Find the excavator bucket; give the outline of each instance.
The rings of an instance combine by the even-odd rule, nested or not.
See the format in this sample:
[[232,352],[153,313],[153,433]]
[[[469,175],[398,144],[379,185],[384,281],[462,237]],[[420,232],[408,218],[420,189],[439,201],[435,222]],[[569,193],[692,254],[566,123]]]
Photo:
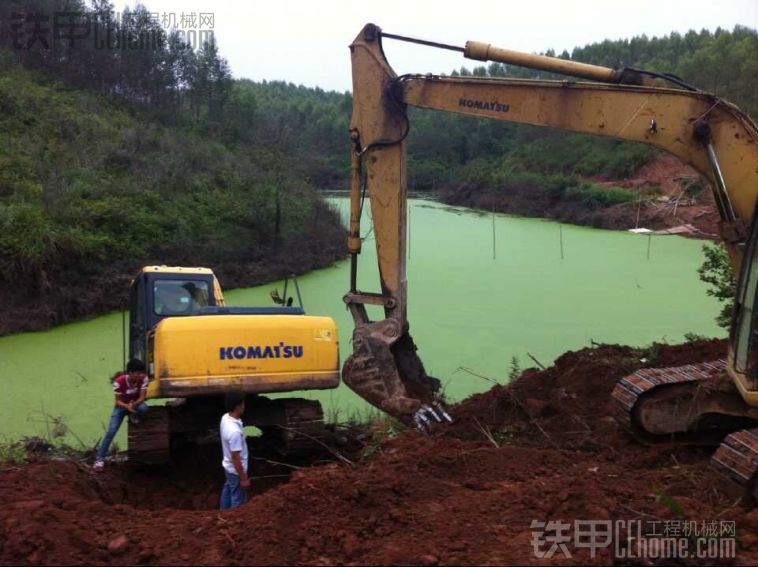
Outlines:
[[426,373],[424,366],[416,352],[416,347],[410,335],[406,332],[397,341],[390,345],[369,333],[366,327],[359,327],[353,333],[353,354],[345,361],[342,374],[344,382],[360,396],[379,409],[410,426],[414,425],[424,430],[428,429],[433,422],[453,421],[443,407],[439,393],[440,381]]

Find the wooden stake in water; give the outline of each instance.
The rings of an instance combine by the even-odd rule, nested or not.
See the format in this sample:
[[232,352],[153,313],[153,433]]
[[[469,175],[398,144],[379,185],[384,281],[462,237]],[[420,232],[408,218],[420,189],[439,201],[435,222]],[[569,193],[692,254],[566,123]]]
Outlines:
[[408,259],[412,258],[411,257],[411,206],[409,201],[407,207],[407,214],[408,240],[407,244],[408,254]]
[[495,214],[493,209],[492,216],[492,234],[493,256],[493,260],[497,259],[496,258],[496,235]]
[[647,257],[647,261],[648,260],[650,259],[651,243],[652,237],[652,233],[651,233],[649,234],[648,235]]
[[639,228],[639,222],[641,209],[642,199],[642,193],[640,193],[639,201],[638,204],[638,208],[636,218],[635,228]]
[[560,250],[560,254],[562,261],[564,258],[564,249],[562,231],[562,224],[559,224],[559,230]]

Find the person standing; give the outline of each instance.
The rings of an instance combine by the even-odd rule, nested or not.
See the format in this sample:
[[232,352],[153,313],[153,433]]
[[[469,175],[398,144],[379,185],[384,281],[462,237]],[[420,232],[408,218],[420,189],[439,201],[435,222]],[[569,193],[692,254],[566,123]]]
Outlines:
[[139,415],[148,411],[149,407],[145,402],[148,384],[148,377],[145,372],[145,365],[140,359],[131,359],[127,365],[126,372],[117,374],[113,383],[113,388],[115,395],[115,405],[112,412],[107,432],[101,443],[93,469],[99,471],[104,468],[106,455],[111,444],[118,431],[125,416],[129,415],[130,422],[134,424],[139,423]]
[[250,486],[250,481],[247,474],[248,466],[248,450],[243,423],[241,418],[245,410],[245,394],[237,391],[226,393],[225,400],[225,408],[227,412],[222,416],[220,424],[220,435],[223,454],[222,465],[225,475],[225,480],[220,499],[220,508],[224,510],[234,508],[243,504],[248,500],[246,491]]

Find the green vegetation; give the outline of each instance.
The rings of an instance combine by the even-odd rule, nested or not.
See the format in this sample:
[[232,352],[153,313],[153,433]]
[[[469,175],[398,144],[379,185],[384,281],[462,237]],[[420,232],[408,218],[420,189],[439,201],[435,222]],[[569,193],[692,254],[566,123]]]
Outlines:
[[522,370],[519,363],[517,356],[513,355],[511,358],[510,363],[508,375],[508,383],[512,382],[516,380],[520,377]]
[[[83,0],[22,0],[0,4],[0,207],[0,304],[48,304],[43,318],[51,323],[117,306],[120,300],[81,299],[75,289],[108,273],[119,274],[150,261],[234,266],[279,263],[279,270],[307,269],[328,263],[340,254],[344,239],[336,219],[312,189],[346,187],[349,155],[348,127],[352,96],[280,82],[234,81],[216,43],[205,42],[194,50],[176,33],[166,33],[141,4],[116,19],[114,5],[107,0],[93,0],[89,8]],[[631,175],[655,154],[646,146],[411,108],[409,147],[409,182],[413,190],[441,192],[451,203],[496,205],[517,198],[533,204],[531,214],[543,214],[552,205],[567,203],[589,211],[591,223],[604,207],[633,200],[635,194],[623,189],[597,186],[591,178],[617,179]],[[758,32],[738,26],[732,31],[704,31],[649,39],[642,37],[581,47],[560,57],[614,66],[622,64],[672,72],[699,87],[719,93],[754,114],[758,109],[757,69]],[[14,14],[87,13],[101,38],[111,36],[116,45],[99,49],[92,38],[71,42],[64,37],[30,45],[13,34]],[[496,64],[453,72],[459,75],[555,78],[548,74]],[[256,283],[279,272],[267,267],[254,270]],[[238,269],[232,283],[252,283],[249,270]],[[75,306],[59,310],[63,299]]]
[[715,297],[724,305],[715,320],[720,327],[729,330],[736,292],[736,279],[733,272],[729,256],[723,245],[714,243],[707,243],[702,247],[706,258],[698,271],[701,280],[711,286],[706,292],[709,296]]
[[352,97],[346,93],[328,92],[318,88],[313,89],[279,81],[257,83],[247,80],[240,80],[235,82],[229,102],[225,111],[223,126],[225,138],[231,142],[246,144],[262,144],[288,156],[287,168],[317,187],[332,189],[343,186],[348,173],[349,163],[349,118],[352,107]]
[[[531,198],[578,202],[599,208],[629,200],[632,193],[612,190],[608,198],[594,196],[608,190],[594,184],[589,178],[622,179],[633,175],[656,155],[657,150],[645,145],[508,123],[412,108],[409,141],[409,186],[416,191],[443,191],[450,201],[460,201],[460,193],[470,195],[475,191],[481,203],[521,195]],[[675,74],[700,88],[723,96],[754,115],[758,114],[756,58],[749,55],[758,52],[758,32],[738,25],[733,31],[721,30],[673,34],[660,38],[635,37],[630,40],[607,41],[579,48],[560,57],[612,66],[625,65]],[[255,116],[249,124],[253,131],[274,123],[276,130],[268,139],[282,151],[295,154],[303,172],[318,187],[346,186],[349,146],[346,134],[351,104],[350,95],[320,91],[278,82],[257,84],[243,81],[235,84],[235,90],[248,101],[255,101]],[[498,64],[454,71],[453,75],[503,76],[550,79],[563,78],[552,74]]]
[[0,68],[0,132],[7,143],[0,148],[0,279],[10,284],[24,277],[47,286],[46,279],[65,269],[89,272],[102,266],[125,260],[154,260],[212,264],[228,261],[255,261],[292,242],[309,238],[330,213],[304,180],[291,172],[284,157],[264,144],[237,146],[212,138],[205,138],[190,129],[169,128],[98,95],[39,80],[33,73],[7,61],[7,57]]
[[[572,186],[584,184],[584,188],[563,192],[562,200],[583,200],[593,189],[584,178],[598,176],[613,179],[629,177],[656,155],[657,150],[649,146],[528,126],[490,122],[474,118],[422,111],[415,115],[409,144],[410,180],[416,189],[447,189],[446,200],[451,203],[470,204],[499,202],[497,197],[519,198],[524,184],[522,173],[532,174],[527,185],[534,199],[542,199],[539,188],[556,182],[550,176],[558,175],[579,177],[569,181]],[[613,67],[625,66],[672,74],[701,89],[715,93],[736,104],[753,116],[758,115],[758,58],[758,32],[738,25],[733,31],[724,30],[675,33],[660,38],[636,37],[629,40],[606,41],[574,49],[572,53],[564,52],[558,57]],[[480,76],[543,79],[565,79],[558,75],[496,63],[469,70],[465,67],[453,72],[453,76]],[[589,199],[594,206],[600,207],[625,201],[624,195],[617,194],[605,202],[601,199]],[[470,174],[472,170],[487,173],[485,177]],[[545,55],[556,56],[553,51],[548,50]]]
[[233,83],[226,64],[214,44],[204,43],[196,52],[151,22],[146,8],[137,7],[131,17],[116,21],[107,2],[93,3],[101,26],[113,26],[115,36],[149,37],[158,42],[155,49],[93,49],[92,41],[69,44],[62,40],[48,51],[39,42],[31,49],[15,49],[9,33],[10,11],[37,14],[87,10],[81,1],[51,0],[0,6],[0,176],[0,314],[0,333],[41,327],[122,306],[128,289],[128,275],[145,263],[208,265],[219,271],[226,285],[252,284],[330,264],[342,254],[345,239],[336,216],[316,192],[306,173],[310,165],[270,139],[285,132],[266,111],[242,83]]
[[28,454],[23,442],[15,441],[0,441],[0,467],[22,464],[28,459]]
[[709,338],[701,334],[690,332],[684,334],[685,341],[688,343],[694,343],[708,339]]

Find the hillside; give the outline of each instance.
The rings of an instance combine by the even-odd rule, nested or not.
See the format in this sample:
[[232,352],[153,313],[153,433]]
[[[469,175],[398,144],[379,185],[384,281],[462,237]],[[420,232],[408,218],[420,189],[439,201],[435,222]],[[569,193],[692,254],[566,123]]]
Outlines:
[[[666,166],[669,177],[649,176],[641,169],[669,159],[660,152],[645,145],[412,108],[408,158],[410,188],[414,191],[435,193],[448,203],[527,215],[555,218],[574,223],[609,228],[635,227],[638,204],[642,196],[641,225],[656,229],[691,222],[696,214],[716,214],[706,185],[690,168]],[[674,74],[702,89],[719,94],[753,115],[758,114],[758,32],[738,25],[734,30],[699,31],[649,38],[645,36],[591,44],[558,55],[563,58],[615,67],[624,65]],[[235,83],[234,94],[250,102],[254,110],[248,124],[255,130],[274,126],[279,134],[269,138],[281,151],[296,153],[302,172],[319,187],[347,186],[349,148],[346,133],[351,106],[350,96],[278,82],[258,84],[245,81]],[[564,78],[556,75],[496,63],[453,71],[451,75],[555,79]],[[695,204],[696,210],[680,207],[674,217],[664,209],[668,199],[682,196]],[[715,219],[701,224],[706,233],[711,231]]]
[[302,272],[331,264],[343,254],[344,238],[337,216],[279,153],[263,144],[233,144],[206,136],[191,127],[163,124],[129,102],[69,86],[18,66],[7,53],[0,61],[0,138],[6,141],[0,148],[0,333],[36,329],[123,306],[130,276],[144,263],[207,265],[217,270],[224,286],[257,284],[294,272]]
[[[693,221],[687,210],[680,211],[678,219],[661,212],[661,200],[680,193],[715,214],[710,192],[694,171],[684,166],[673,172],[677,182],[673,188],[668,181],[674,178],[647,179],[648,183],[630,184],[627,180],[637,178],[643,166],[659,161],[664,154],[648,146],[523,125],[499,124],[485,125],[483,121],[469,118],[421,114],[420,121],[434,121],[439,129],[458,141],[439,148],[429,136],[422,138],[423,156],[412,154],[423,127],[417,126],[417,138],[411,135],[411,154],[415,155],[423,177],[417,180],[419,187],[430,185],[440,188],[445,202],[536,216],[545,216],[570,222],[608,228],[635,227],[636,203],[643,199],[642,226],[660,228]],[[548,49],[547,55],[612,67],[626,66],[673,74],[703,90],[712,92],[736,104],[753,117],[758,114],[758,31],[737,25],[732,31],[719,29],[649,38],[645,36],[588,45],[558,55]],[[564,78],[557,75],[495,63],[469,70],[464,67],[452,75],[555,79]],[[441,164],[447,161],[458,164],[443,180]],[[488,147],[487,139],[495,141]]]
[[[81,0],[21,0],[0,5],[0,135],[5,142],[0,148],[0,333],[41,328],[122,306],[130,274],[142,263],[208,264],[219,272],[224,286],[256,284],[292,272],[328,265],[344,253],[343,229],[313,188],[346,188],[350,147],[347,132],[352,104],[351,95],[277,81],[235,80],[216,43],[193,48],[152,20],[146,7],[138,6],[117,20],[108,1],[98,1],[89,7]],[[412,190],[436,195],[449,203],[610,228],[626,228],[638,224],[652,228],[691,222],[708,235],[713,232],[713,206],[706,185],[689,170],[663,163],[661,154],[646,146],[411,108],[408,179]],[[732,30],[691,32],[656,38],[639,37],[580,47],[559,56],[613,66],[626,65],[672,72],[701,88],[718,93],[752,113],[758,112],[758,32],[739,26]],[[54,12],[68,9],[90,13],[103,33],[111,27],[130,40],[151,37],[157,48],[149,50],[95,49],[90,42],[72,44],[56,39],[54,49],[13,49],[9,26],[12,10]],[[556,78],[548,74],[496,64],[453,71],[460,75]],[[668,204],[675,197],[677,216],[669,215]]]

